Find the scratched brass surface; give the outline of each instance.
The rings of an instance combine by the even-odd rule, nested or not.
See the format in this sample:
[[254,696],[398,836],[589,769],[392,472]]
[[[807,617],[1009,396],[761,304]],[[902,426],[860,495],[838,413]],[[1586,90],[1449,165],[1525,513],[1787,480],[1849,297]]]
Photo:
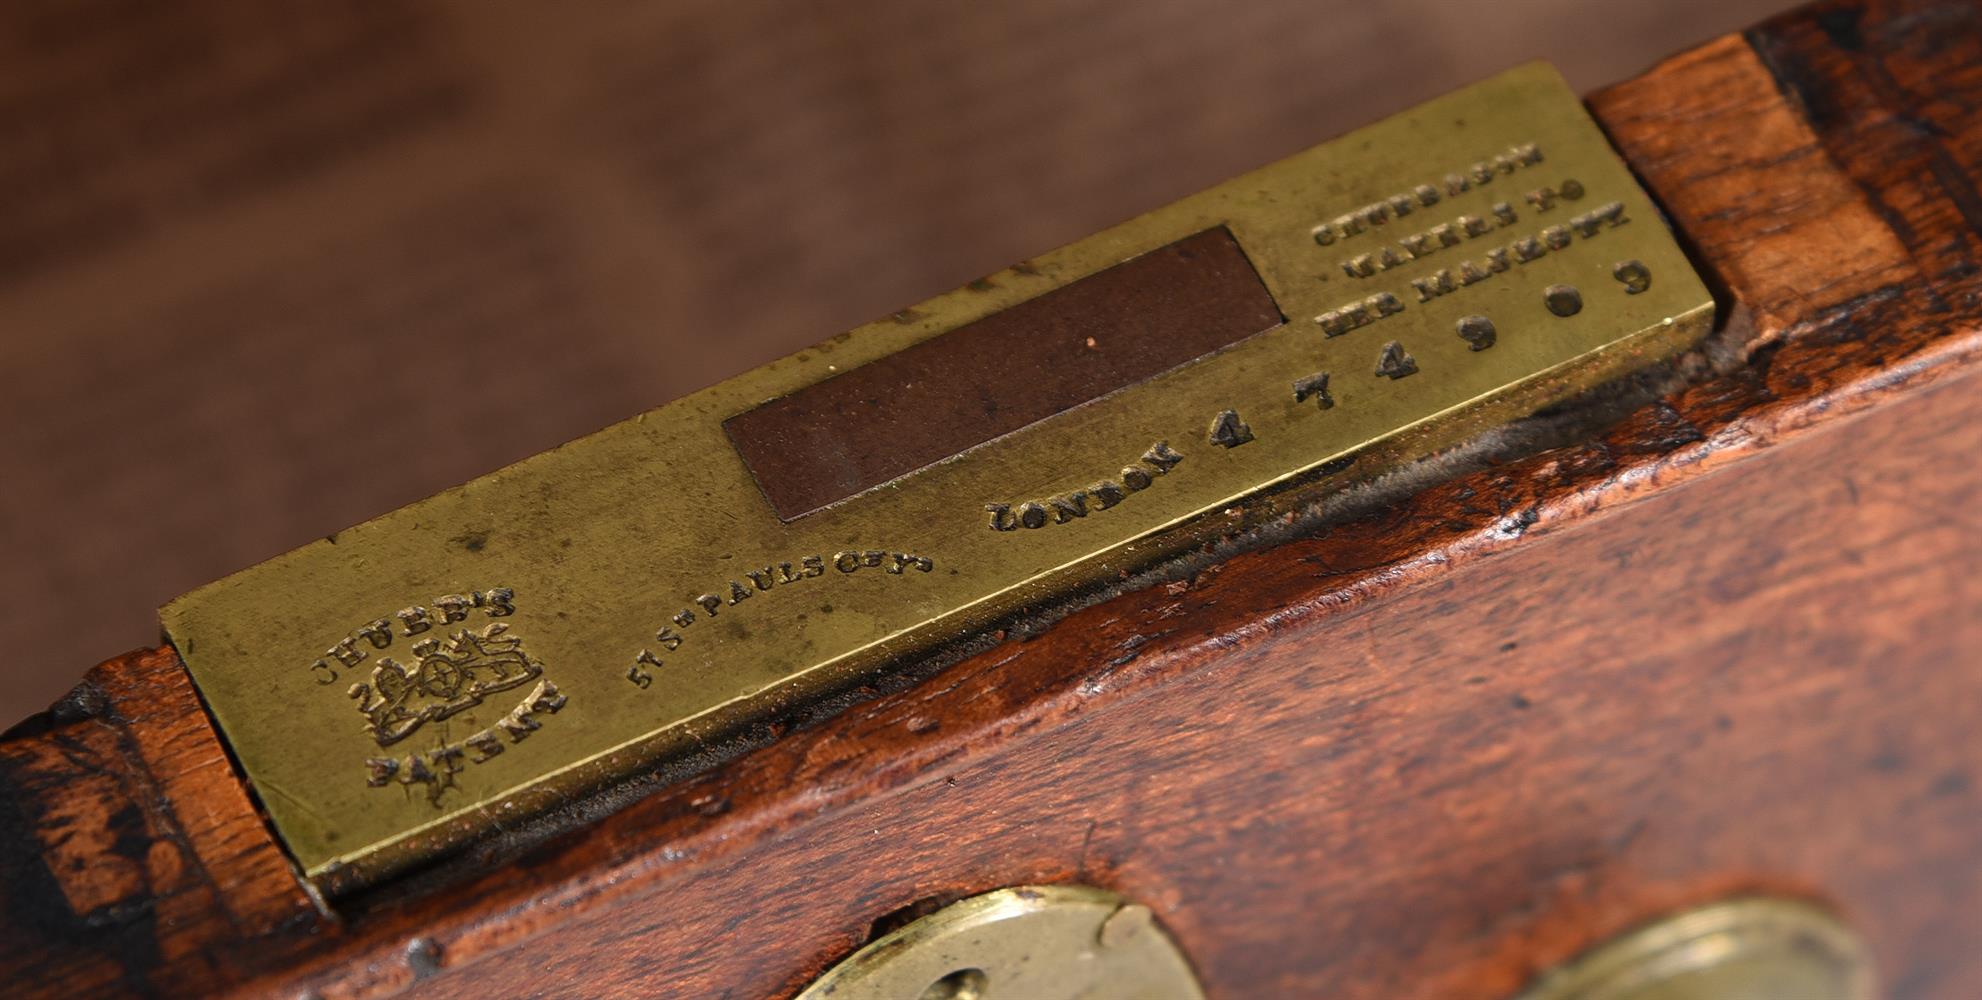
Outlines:
[[1002,889],[955,902],[877,939],[833,967],[799,994],[796,1000],[982,1000],[999,997],[1033,1000],[1205,1000],[1185,955],[1155,921],[1150,909],[1105,891],[1079,885],[1042,885]]
[[[1418,107],[754,371],[211,584],[168,604],[162,619],[283,839],[307,874],[334,891],[362,883],[621,775],[693,749],[732,727],[1044,599],[1133,569],[1681,350],[1711,324],[1711,301],[1647,199],[1556,73],[1532,64]],[[722,424],[769,401],[1179,240],[1221,226],[1236,239],[1288,322],[1212,354],[788,522],[774,515]],[[437,443],[380,442],[394,456]]]
[[1563,966],[1546,972],[1516,1000],[1871,1000],[1880,995],[1870,948],[1854,931],[1827,912],[1801,900],[1756,897],[1725,900],[1669,916],[1605,942]]

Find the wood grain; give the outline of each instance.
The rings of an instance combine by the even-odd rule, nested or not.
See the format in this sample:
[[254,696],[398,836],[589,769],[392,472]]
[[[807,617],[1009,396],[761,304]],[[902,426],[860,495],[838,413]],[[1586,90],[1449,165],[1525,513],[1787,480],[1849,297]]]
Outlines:
[[1664,79],[1686,81],[1682,87],[1627,84],[1596,95],[1590,102],[1612,137],[1640,173],[1657,178],[1658,193],[1680,229],[1749,314],[1761,342],[1775,339],[1786,327],[1864,294],[1917,279],[1899,242],[1859,188],[1828,157],[1810,122],[1782,96],[1779,84],[1744,38],[1728,37],[1677,57],[1657,71]]
[[12,989],[96,995],[118,992],[197,993],[295,954],[322,916],[251,806],[176,654],[153,649],[102,663],[63,703],[11,730],[0,741],[0,962]]
[[25,991],[384,994],[786,996],[865,939],[875,919],[905,906],[1020,882],[1082,880],[1151,904],[1218,996],[1506,997],[1547,964],[1670,908],[1750,890],[1806,895],[1836,905],[1871,937],[1893,998],[1963,997],[1982,976],[1982,743],[1982,584],[1982,466],[1982,274],[1976,267],[1982,20],[1964,4],[1876,4],[1817,7],[1683,55],[1591,104],[1715,281],[1726,312],[1760,334],[1747,351],[1590,441],[1457,478],[1379,512],[1081,611],[1029,641],[1006,643],[570,831],[523,856],[423,892],[347,902],[337,922],[311,912],[240,793],[168,652],[106,663],[71,703],[0,742],[0,969]]

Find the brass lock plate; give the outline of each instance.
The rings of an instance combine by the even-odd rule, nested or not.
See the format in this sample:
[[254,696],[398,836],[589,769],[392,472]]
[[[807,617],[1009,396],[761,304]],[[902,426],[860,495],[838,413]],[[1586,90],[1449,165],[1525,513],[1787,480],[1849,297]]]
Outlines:
[[1502,74],[680,400],[208,585],[167,605],[162,620],[284,843],[318,885],[339,892],[721,737],[738,726],[1058,596],[1099,585],[1682,350],[1711,325],[1712,303],[1656,211],[1555,71],[1534,64]]
[[1077,886],[1028,886],[1000,890],[957,902],[877,939],[829,971],[798,996],[797,1000],[990,1000],[1001,997],[1034,1000],[1203,1000],[1203,993],[1183,955],[1146,908],[1099,889]]

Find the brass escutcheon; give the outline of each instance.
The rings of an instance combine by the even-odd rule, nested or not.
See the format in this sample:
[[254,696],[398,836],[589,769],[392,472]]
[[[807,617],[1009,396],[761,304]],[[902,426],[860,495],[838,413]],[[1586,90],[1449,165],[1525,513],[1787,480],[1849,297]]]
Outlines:
[[1203,1000],[1204,995],[1182,954],[1154,920],[1149,909],[1102,890],[1080,886],[1031,886],[1002,889],[956,902],[873,941],[836,966],[800,994],[798,1000],[974,1000],[1021,998],[1028,1000]]
[[1870,956],[1862,940],[1832,915],[1810,904],[1780,899],[1748,898],[1721,902],[1673,915],[1606,942],[1567,964],[1544,975],[1519,1000],[1874,1000],[1876,990]]

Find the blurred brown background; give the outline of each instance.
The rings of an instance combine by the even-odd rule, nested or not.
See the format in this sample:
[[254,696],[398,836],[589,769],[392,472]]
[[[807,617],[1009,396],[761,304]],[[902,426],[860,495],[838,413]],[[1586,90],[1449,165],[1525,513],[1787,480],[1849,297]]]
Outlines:
[[1761,18],[1783,0],[1372,2],[1368,0],[1010,0],[986,4],[877,0],[781,5],[735,0],[558,6],[492,2],[236,3],[229,0],[16,0],[0,8],[0,548],[0,727],[47,704],[99,659],[157,640],[156,605],[203,582],[545,448],[1519,61],[1545,56],[1583,90],[1635,74],[1666,53]]

